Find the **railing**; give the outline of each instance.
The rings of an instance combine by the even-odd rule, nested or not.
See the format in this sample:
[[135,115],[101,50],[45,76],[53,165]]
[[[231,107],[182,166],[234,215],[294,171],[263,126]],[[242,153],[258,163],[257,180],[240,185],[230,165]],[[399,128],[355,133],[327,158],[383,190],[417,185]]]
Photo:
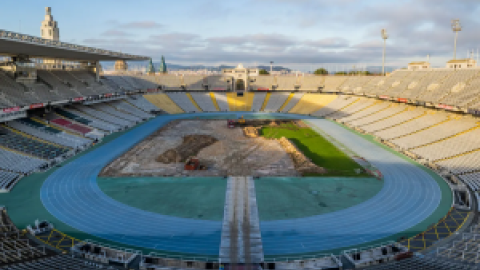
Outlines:
[[133,60],[148,60],[149,58],[147,57],[117,52],[96,48],[78,45],[68,43],[59,41],[50,40],[24,34],[3,30],[0,29],[0,39],[12,40],[17,41],[25,42],[54,47],[71,50],[81,51],[87,53],[92,53],[121,58],[127,58]]

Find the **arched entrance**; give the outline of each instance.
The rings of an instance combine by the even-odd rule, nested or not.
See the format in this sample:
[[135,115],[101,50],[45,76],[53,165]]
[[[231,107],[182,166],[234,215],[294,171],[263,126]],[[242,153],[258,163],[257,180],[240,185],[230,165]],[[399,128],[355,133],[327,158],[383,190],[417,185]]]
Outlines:
[[245,91],[245,81],[242,79],[237,79],[236,82],[236,91]]

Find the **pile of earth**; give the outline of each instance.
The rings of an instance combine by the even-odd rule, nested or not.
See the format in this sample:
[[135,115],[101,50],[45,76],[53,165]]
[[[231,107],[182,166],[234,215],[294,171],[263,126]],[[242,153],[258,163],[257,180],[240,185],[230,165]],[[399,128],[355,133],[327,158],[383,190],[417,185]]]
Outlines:
[[156,158],[156,161],[161,163],[168,164],[182,162],[186,161],[190,157],[195,156],[203,149],[219,141],[214,137],[207,135],[188,135],[183,137],[183,141],[181,145],[177,146],[176,148],[170,149],[166,151],[162,154]]

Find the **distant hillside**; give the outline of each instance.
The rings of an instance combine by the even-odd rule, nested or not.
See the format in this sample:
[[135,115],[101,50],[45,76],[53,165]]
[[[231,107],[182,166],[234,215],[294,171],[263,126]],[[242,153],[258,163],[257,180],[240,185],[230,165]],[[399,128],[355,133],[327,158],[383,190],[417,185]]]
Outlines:
[[[168,69],[172,71],[179,70],[204,70],[206,69],[212,71],[220,71],[227,68],[233,68],[236,66],[224,65],[215,66],[195,65],[190,65],[192,66],[167,63]],[[146,69],[147,63],[139,62],[129,62],[129,70],[142,70]],[[102,66],[104,70],[114,70],[114,62],[102,62]],[[274,66],[273,69],[275,71],[289,71],[291,69],[280,66]],[[256,66],[260,69],[264,69],[270,72],[270,66]],[[159,68],[161,63],[159,62],[153,62],[155,69]]]

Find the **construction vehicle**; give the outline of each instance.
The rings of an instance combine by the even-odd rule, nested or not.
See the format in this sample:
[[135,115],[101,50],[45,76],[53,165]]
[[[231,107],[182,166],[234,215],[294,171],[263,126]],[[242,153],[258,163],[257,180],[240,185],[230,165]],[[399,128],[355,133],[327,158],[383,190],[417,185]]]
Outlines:
[[244,126],[246,125],[246,121],[242,115],[241,117],[236,120],[230,120],[232,119],[227,120],[227,126],[230,128],[235,128],[237,126]]
[[200,164],[199,159],[195,157],[189,157],[186,161],[185,163],[184,170],[192,171],[193,170],[205,170],[207,169],[206,166]]
[[238,124],[241,125],[245,125],[246,123],[245,118],[244,120],[243,114],[238,120]]

